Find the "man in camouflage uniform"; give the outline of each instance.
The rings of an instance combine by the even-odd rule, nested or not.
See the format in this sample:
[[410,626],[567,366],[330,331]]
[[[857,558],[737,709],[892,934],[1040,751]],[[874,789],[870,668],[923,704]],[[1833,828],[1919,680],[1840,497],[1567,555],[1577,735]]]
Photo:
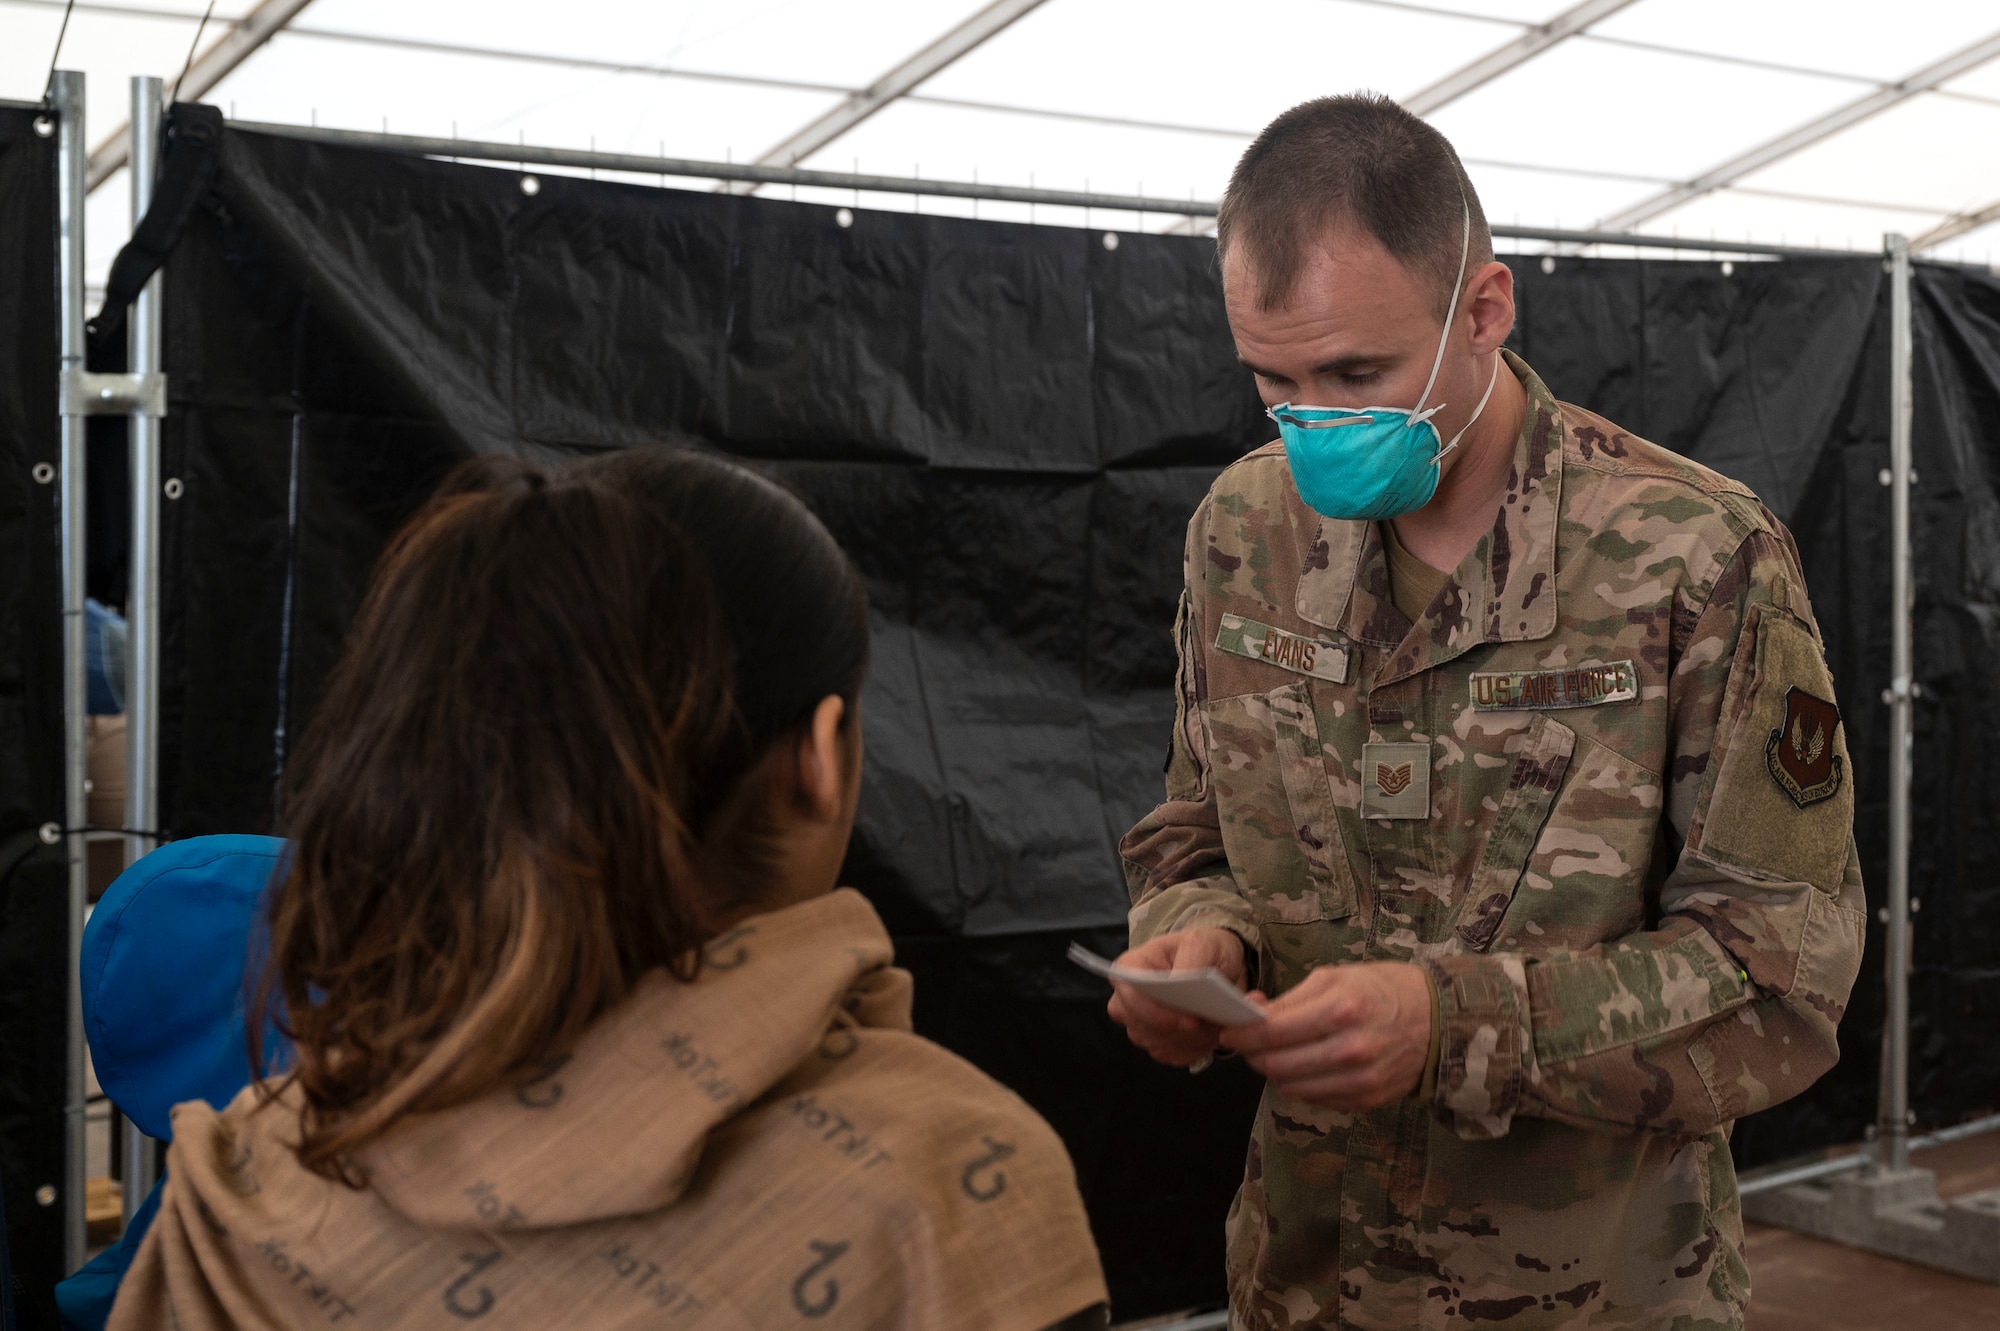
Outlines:
[[[1512,292],[1450,145],[1390,102],[1357,96],[1306,104],[1274,122],[1237,167],[1219,231],[1232,330],[1268,402],[1415,402],[1454,280],[1463,283],[1436,371],[1442,435],[1466,430],[1425,508],[1384,521],[1328,519],[1304,504],[1282,441],[1256,450],[1222,474],[1189,525],[1179,625],[1179,706],[1163,803],[1124,839],[1134,945],[1123,964],[1162,970],[1211,964],[1269,998],[1266,1022],[1222,1031],[1120,988],[1111,1011],[1161,1061],[1197,1066],[1217,1050],[1240,1052],[1269,1079],[1227,1234],[1233,1327],[1740,1328],[1750,1289],[1728,1135],[1733,1120],[1797,1093],[1830,1067],[1864,932],[1847,745],[1792,538],[1747,488],[1555,398],[1523,360],[1498,350],[1512,325]],[[1483,384],[1499,385],[1486,415],[1471,412]]]

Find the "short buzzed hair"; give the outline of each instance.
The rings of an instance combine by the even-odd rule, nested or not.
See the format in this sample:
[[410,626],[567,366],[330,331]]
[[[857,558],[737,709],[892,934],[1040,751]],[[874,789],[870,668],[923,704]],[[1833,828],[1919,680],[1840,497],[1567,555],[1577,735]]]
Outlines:
[[1257,306],[1268,310],[1284,304],[1315,246],[1323,245],[1336,224],[1353,222],[1372,234],[1394,258],[1437,289],[1436,312],[1442,317],[1453,295],[1460,266],[1466,209],[1470,212],[1471,232],[1465,267],[1470,271],[1493,258],[1491,237],[1481,204],[1451,144],[1434,128],[1384,95],[1359,93],[1316,99],[1291,108],[1266,126],[1238,161],[1219,211],[1216,236],[1222,254],[1239,245],[1254,268]]

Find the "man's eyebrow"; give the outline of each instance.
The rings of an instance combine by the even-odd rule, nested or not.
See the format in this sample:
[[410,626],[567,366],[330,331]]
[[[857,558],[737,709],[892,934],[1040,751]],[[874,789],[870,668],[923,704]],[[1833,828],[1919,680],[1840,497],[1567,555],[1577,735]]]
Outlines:
[[[1352,354],[1321,363],[1313,367],[1314,376],[1328,376],[1348,373],[1358,369],[1375,367],[1383,364],[1391,358],[1382,354]],[[1249,361],[1239,354],[1237,358],[1239,365],[1267,379],[1288,379],[1289,377],[1263,368]]]

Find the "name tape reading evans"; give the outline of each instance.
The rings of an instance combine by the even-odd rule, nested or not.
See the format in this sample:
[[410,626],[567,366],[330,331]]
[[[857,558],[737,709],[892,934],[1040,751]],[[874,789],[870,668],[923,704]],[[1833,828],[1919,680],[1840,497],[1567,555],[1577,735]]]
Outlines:
[[1602,665],[1552,670],[1473,673],[1470,677],[1471,705],[1477,709],[1506,710],[1533,710],[1571,708],[1629,701],[1637,697],[1638,679],[1635,663],[1627,660]]
[[1268,663],[1289,671],[1337,683],[1346,683],[1349,657],[1346,650],[1338,646],[1288,632],[1240,616],[1224,614],[1221,620],[1215,644],[1217,650]]

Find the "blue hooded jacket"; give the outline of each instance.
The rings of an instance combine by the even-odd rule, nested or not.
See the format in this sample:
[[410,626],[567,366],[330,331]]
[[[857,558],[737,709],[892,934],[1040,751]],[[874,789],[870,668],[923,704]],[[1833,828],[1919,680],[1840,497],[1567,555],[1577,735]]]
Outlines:
[[[263,836],[216,835],[169,843],[133,864],[113,882],[91,912],[80,951],[85,1033],[98,1080],[110,1100],[149,1137],[169,1140],[173,1105],[200,1098],[221,1110],[250,1082],[245,1015],[246,977],[265,890],[282,868],[287,843]],[[156,1186],[119,1241],[56,1287],[57,1302],[67,1328],[96,1331],[104,1325],[121,1280],[157,1210],[161,1190]],[[290,1046],[268,1025],[263,1040],[273,1068],[280,1065]]]

